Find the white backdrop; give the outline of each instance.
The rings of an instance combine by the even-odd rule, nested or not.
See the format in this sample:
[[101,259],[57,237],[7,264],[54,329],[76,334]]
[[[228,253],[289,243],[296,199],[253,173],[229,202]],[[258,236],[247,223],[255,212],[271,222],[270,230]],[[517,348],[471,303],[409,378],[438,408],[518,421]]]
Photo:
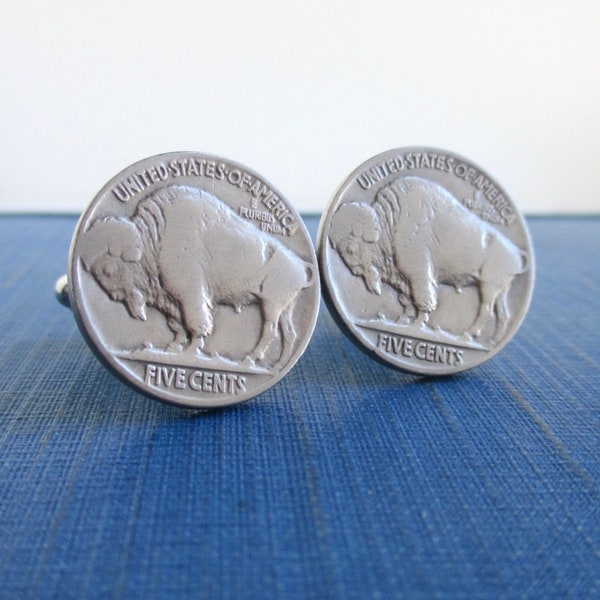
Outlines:
[[526,213],[600,212],[600,3],[596,0],[443,1],[345,0],[285,2],[270,0],[211,2],[177,0],[145,2],[4,0],[0,20],[0,211],[81,211],[106,180],[133,162],[153,154],[177,150],[195,150],[216,153],[242,163],[262,174],[302,211],[321,212],[338,184],[362,161],[391,147],[427,144],[460,153],[489,171]]

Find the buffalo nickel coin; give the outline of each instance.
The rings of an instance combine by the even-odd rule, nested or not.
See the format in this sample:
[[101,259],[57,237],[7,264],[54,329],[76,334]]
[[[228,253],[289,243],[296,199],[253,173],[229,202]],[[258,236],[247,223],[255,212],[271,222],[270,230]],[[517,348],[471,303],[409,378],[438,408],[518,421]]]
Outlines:
[[526,314],[534,286],[534,258],[530,238],[522,216],[503,188],[474,163],[455,154],[431,148],[411,147],[388,151],[372,158],[357,168],[338,189],[322,218],[319,233],[319,259],[326,300],[333,314],[351,338],[387,364],[418,374],[440,375],[456,373],[480,364],[500,351],[515,334]]
[[71,247],[69,263],[69,300],[78,324],[90,346],[108,368],[143,393],[165,402],[192,408],[220,407],[249,399],[273,386],[291,369],[306,348],[316,323],[320,294],[318,268],[313,246],[304,224],[292,205],[265,179],[242,165],[208,154],[179,152],[150,157],[125,169],[106,184],[80,218]]

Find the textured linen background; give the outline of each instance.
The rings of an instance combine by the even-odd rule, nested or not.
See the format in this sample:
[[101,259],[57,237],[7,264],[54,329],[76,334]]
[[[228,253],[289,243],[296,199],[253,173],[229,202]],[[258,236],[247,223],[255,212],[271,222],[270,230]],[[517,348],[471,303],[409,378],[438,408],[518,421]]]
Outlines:
[[[238,407],[206,413],[189,412],[146,400],[111,376],[89,352],[70,314],[53,299],[53,281],[64,271],[75,217],[0,217],[0,427],[0,596],[8,598],[219,598],[572,597],[592,597],[600,592],[600,519],[599,278],[600,219],[532,219],[530,224],[538,262],[537,285],[530,313],[513,341],[493,360],[461,376],[433,379],[408,376],[370,361],[338,331],[324,306],[309,349],[288,377],[267,393]],[[318,219],[309,218],[313,234]]]

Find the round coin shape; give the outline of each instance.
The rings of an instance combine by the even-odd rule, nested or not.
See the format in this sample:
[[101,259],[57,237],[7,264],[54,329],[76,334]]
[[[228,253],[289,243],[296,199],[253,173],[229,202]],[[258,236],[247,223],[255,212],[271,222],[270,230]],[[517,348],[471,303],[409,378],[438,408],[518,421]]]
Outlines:
[[342,328],[360,347],[387,364],[416,374],[441,375],[456,373],[478,365],[495,355],[509,342],[521,324],[529,306],[534,284],[534,258],[530,237],[522,216],[502,187],[477,165],[456,154],[432,148],[408,147],[388,151],[374,157],[359,166],[338,189],[322,218],[318,236],[318,252],[325,297],[331,312]]
[[307,347],[316,322],[320,296],[318,265],[313,246],[301,218],[288,201],[264,178],[243,166],[226,159],[202,153],[178,152],[149,157],[123,170],[102,188],[79,220],[71,246],[68,277],[70,303],[79,326],[92,349],[110,370],[144,394],[171,404],[200,409],[230,405],[254,397],[277,383],[293,366]]

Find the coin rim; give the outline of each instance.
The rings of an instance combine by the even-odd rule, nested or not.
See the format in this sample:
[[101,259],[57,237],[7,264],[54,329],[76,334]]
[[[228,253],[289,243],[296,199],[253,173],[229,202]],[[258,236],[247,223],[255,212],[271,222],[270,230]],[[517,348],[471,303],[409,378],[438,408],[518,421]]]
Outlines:
[[[445,376],[463,372],[479,366],[492,358],[510,342],[519,330],[531,305],[536,278],[535,257],[531,236],[523,215],[510,196],[498,182],[476,163],[460,154],[429,146],[404,146],[390,149],[375,155],[360,164],[338,185],[324,211],[320,221],[317,236],[317,255],[322,282],[322,293],[329,311],[337,325],[348,339],[364,353],[381,364],[411,374],[425,376]],[[356,325],[347,319],[333,292],[333,288],[326,259],[327,237],[324,232],[329,226],[331,217],[340,205],[342,190],[349,186],[352,182],[364,169],[391,154],[406,154],[411,152],[423,152],[440,153],[464,162],[473,167],[495,184],[501,194],[508,199],[522,227],[527,246],[530,277],[525,299],[518,317],[512,320],[510,326],[512,330],[497,346],[487,352],[482,360],[458,367],[450,368],[429,369],[425,367],[400,364],[392,361],[375,347],[366,344],[355,330]]]
[[[314,332],[319,313],[321,292],[320,275],[316,253],[311,237],[301,216],[288,199],[262,175],[240,163],[221,156],[204,152],[186,151],[177,151],[154,155],[135,162],[123,169],[109,180],[96,194],[81,215],[75,228],[71,242],[69,253],[68,283],[71,308],[77,324],[87,344],[103,365],[127,385],[149,398],[167,404],[189,409],[208,410],[230,406],[251,400],[274,386],[291,371],[306,350]],[[316,300],[311,319],[306,328],[304,338],[284,368],[264,383],[249,390],[245,394],[233,396],[228,395],[225,399],[219,401],[203,400],[196,402],[187,401],[170,392],[162,394],[160,389],[142,387],[144,382],[130,379],[122,366],[94,333],[94,328],[87,317],[87,313],[84,306],[85,296],[80,283],[75,256],[75,249],[80,235],[92,212],[101,201],[105,195],[126,173],[152,161],[167,160],[183,156],[200,156],[206,159],[225,162],[234,167],[240,169],[262,181],[290,207],[298,218],[298,224],[308,243],[308,247],[314,268],[314,285],[318,286],[314,292]]]

